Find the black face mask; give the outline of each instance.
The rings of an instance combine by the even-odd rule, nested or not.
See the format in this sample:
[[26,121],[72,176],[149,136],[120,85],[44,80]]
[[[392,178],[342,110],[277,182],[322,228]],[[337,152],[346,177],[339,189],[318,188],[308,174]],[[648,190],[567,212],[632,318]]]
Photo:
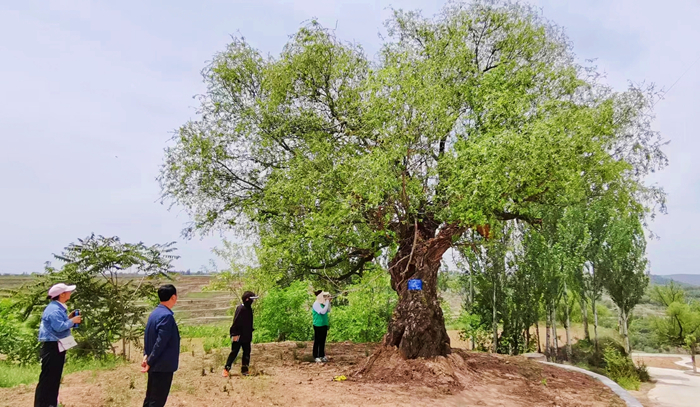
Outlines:
[[250,308],[252,305],[253,301],[249,299],[245,301],[243,302],[245,303],[243,303],[245,307]]

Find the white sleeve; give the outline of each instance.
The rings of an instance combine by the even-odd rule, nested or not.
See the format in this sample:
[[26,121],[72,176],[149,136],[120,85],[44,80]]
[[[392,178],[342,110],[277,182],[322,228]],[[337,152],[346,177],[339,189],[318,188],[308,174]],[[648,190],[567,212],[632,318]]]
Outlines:
[[327,304],[325,308],[322,308],[320,303],[318,302],[314,302],[313,306],[313,310],[322,315],[327,313],[329,309],[328,305]]

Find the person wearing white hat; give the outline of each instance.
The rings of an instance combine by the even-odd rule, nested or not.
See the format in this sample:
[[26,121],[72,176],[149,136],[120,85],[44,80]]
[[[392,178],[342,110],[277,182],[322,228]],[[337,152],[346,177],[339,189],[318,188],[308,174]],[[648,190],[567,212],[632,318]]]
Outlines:
[[58,396],[62,373],[65,361],[66,350],[76,345],[71,335],[71,329],[82,321],[82,316],[75,316],[75,310],[68,316],[66,303],[77,286],[60,283],[51,287],[48,292],[48,297],[51,301],[43,312],[40,325],[38,339],[42,344],[40,352],[41,366],[41,371],[35,394],[34,407],[58,407]]
[[313,293],[318,297],[312,306],[313,326],[314,331],[313,356],[316,363],[324,363],[328,362],[325,352],[325,347],[329,326],[329,316],[331,309],[331,297],[330,293],[319,290]]

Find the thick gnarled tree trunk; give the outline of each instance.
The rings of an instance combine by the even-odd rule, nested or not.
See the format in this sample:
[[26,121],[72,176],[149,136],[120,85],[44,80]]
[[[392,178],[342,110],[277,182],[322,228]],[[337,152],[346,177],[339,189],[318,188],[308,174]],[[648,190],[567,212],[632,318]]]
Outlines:
[[[444,317],[440,305],[437,289],[437,278],[443,254],[451,247],[453,237],[461,235],[466,229],[450,225],[443,227],[438,233],[436,225],[425,222],[415,222],[400,231],[401,241],[398,252],[389,264],[392,288],[397,292],[399,298],[384,340],[384,345],[397,347],[401,354],[406,358],[446,356],[450,353],[450,340],[445,327]],[[408,282],[412,279],[422,279],[422,290],[408,291]]]

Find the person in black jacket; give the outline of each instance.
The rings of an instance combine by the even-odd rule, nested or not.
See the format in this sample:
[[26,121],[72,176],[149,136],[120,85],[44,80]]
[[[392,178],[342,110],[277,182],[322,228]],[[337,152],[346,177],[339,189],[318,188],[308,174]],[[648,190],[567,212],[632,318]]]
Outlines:
[[230,333],[232,348],[223,371],[223,377],[229,377],[230,369],[242,347],[243,352],[241,370],[242,376],[247,376],[249,371],[250,358],[253,327],[253,316],[252,303],[257,298],[253,292],[247,291],[242,296],[242,303],[236,308],[232,325],[230,328]]
[[158,290],[158,295],[160,303],[149,316],[145,330],[144,345],[144,357],[141,365],[143,373],[148,373],[147,389],[143,407],[163,407],[167,400],[171,386],[174,372],[178,369],[180,348],[180,337],[178,328],[171,310],[177,301],[177,293],[174,285],[162,285]]

